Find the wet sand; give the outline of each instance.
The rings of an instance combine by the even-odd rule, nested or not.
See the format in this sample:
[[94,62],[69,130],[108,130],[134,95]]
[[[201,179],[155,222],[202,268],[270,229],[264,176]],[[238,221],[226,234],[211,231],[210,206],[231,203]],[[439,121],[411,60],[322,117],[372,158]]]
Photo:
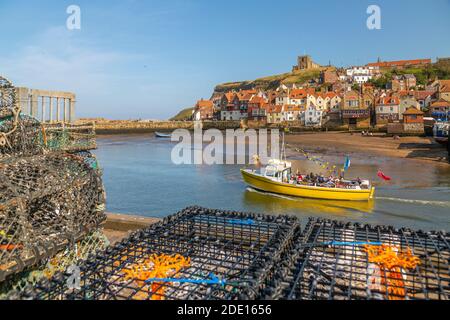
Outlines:
[[301,148],[309,152],[320,153],[326,155],[337,155],[350,154],[374,156],[382,156],[407,159],[411,159],[423,161],[431,161],[437,163],[448,164],[448,154],[446,148],[433,141],[432,137],[400,137],[398,140],[381,134],[372,136],[362,136],[361,134],[339,133],[334,132],[332,133],[307,133],[287,135],[285,139],[288,146]]
[[158,218],[146,217],[131,215],[119,214],[111,213],[107,213],[107,218],[106,222],[104,226],[104,233],[110,242],[111,245],[113,245],[130,235],[134,231],[146,228],[152,224],[161,220]]

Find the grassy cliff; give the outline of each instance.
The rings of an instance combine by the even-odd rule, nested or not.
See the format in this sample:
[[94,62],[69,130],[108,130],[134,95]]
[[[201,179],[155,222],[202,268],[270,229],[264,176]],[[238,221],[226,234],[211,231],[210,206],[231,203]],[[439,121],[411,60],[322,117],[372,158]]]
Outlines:
[[194,108],[186,108],[181,111],[175,116],[170,119],[172,121],[180,121],[189,120],[192,118],[192,114],[194,110]]
[[269,76],[253,80],[246,81],[232,82],[221,84],[215,87],[215,92],[224,92],[232,90],[248,89],[255,88],[259,88],[264,90],[277,88],[281,84],[288,84],[297,83],[301,84],[320,77],[321,71],[327,68],[317,68],[319,69],[305,70],[300,70],[292,72]]

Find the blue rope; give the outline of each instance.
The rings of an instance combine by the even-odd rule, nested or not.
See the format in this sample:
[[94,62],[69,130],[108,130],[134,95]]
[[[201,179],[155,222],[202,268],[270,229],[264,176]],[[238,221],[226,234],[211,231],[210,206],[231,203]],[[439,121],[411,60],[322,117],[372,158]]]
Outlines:
[[173,283],[185,283],[200,284],[213,285],[217,284],[220,285],[224,285],[228,282],[227,281],[223,279],[222,280],[213,274],[209,274],[210,279],[199,279],[177,278],[151,278],[146,280],[145,282],[148,283],[156,282]]
[[326,242],[322,243],[322,245],[341,246],[354,246],[369,245],[380,246],[383,244],[380,242],[347,242],[329,241],[331,242]]
[[245,220],[239,219],[232,219],[228,221],[227,222],[231,224],[246,225],[251,225],[255,224],[254,220],[250,219]]
[[[253,225],[255,224],[255,220],[251,219],[224,219],[224,221],[217,221],[218,224],[219,223],[227,224],[246,225]],[[208,217],[194,217],[194,220],[197,221],[211,222],[211,221],[217,222]]]

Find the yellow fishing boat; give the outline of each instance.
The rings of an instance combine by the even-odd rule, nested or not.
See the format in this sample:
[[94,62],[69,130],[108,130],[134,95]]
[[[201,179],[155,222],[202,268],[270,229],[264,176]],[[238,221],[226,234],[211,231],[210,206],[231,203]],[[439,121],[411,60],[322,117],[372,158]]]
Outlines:
[[241,172],[244,180],[247,184],[255,189],[278,194],[299,197],[317,199],[354,201],[368,201],[374,197],[375,189],[368,180],[350,180],[336,179],[336,181],[322,181],[319,183],[314,183],[305,180],[299,181],[293,178],[291,170],[291,163],[286,161],[272,159],[265,168],[259,170],[247,169],[242,169]]

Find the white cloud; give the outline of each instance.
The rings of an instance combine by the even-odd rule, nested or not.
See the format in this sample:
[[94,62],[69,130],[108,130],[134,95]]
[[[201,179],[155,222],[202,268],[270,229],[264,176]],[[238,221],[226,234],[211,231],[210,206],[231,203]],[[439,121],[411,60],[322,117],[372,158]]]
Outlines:
[[[120,69],[125,67],[129,64],[147,58],[143,56],[99,49],[81,40],[77,35],[77,31],[70,31],[63,27],[52,28],[37,36],[30,45],[25,46],[21,51],[10,54],[0,61],[0,70],[18,86],[24,86],[33,88],[76,92],[78,103],[77,113],[82,116],[91,115],[101,115],[107,113],[112,114],[121,112],[116,108],[121,108],[127,100],[120,90],[124,92],[131,89],[133,80],[128,76],[121,74]],[[111,98],[112,94],[116,95],[116,99]]]

